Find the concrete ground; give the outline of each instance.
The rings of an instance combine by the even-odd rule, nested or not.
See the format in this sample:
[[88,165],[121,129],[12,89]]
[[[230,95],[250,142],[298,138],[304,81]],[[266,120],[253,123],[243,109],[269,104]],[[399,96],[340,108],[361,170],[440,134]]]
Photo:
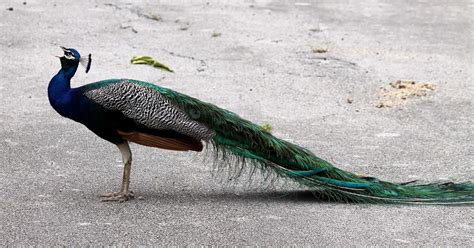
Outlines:
[[[52,56],[61,52],[57,45],[76,48],[84,54],[92,53],[93,63],[89,75],[80,68],[73,82],[74,86],[108,78],[132,78],[153,82],[219,105],[257,123],[271,123],[275,135],[305,147],[341,168],[393,181],[422,180],[446,180],[465,181],[474,179],[473,104],[473,16],[471,1],[370,1],[294,1],[248,0],[237,3],[233,1],[93,1],[71,1],[8,0],[0,2],[0,144],[0,246],[21,245],[215,245],[304,246],[474,246],[474,212],[472,206],[441,206],[357,205],[321,201],[289,185],[262,186],[257,176],[252,184],[227,182],[225,174],[213,176],[211,162],[202,160],[203,154],[173,152],[133,146],[134,156],[131,187],[140,198],[123,204],[99,202],[98,194],[119,189],[122,168],[119,153],[115,146],[96,137],[83,126],[61,117],[49,106],[46,91],[49,80],[60,68],[58,59]],[[426,96],[409,98],[399,106],[376,108],[380,89],[397,80],[410,80],[432,83],[437,87]],[[150,55],[174,69],[174,75],[148,66],[129,64],[132,55]]]

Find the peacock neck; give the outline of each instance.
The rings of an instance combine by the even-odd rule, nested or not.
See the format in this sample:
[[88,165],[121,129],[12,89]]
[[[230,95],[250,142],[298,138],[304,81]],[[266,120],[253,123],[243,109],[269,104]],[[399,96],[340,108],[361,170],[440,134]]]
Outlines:
[[60,70],[51,80],[48,87],[48,96],[50,103],[54,109],[61,113],[61,109],[63,109],[67,103],[70,97],[69,92],[70,94],[71,88],[70,83],[71,79],[74,75],[77,69],[77,65],[76,67],[61,68]]

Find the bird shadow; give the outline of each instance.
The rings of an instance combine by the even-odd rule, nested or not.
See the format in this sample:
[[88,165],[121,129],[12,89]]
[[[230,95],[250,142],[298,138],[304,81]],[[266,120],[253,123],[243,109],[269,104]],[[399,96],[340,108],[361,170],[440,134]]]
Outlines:
[[201,201],[205,202],[214,201],[222,201],[245,202],[251,201],[256,202],[279,202],[286,203],[290,202],[297,203],[347,203],[360,204],[360,202],[352,201],[348,199],[341,199],[331,198],[322,192],[306,190],[288,190],[284,191],[261,191],[239,192],[214,192],[192,191],[170,192],[144,192],[137,194],[144,200],[177,201],[182,201],[179,199],[186,199],[190,201]]
[[286,190],[282,191],[260,191],[238,192],[216,192],[194,191],[166,192],[144,192],[138,195],[143,200],[153,202],[175,202],[179,203],[190,202],[225,202],[244,203],[249,202],[272,203],[307,203],[330,204],[348,204],[360,206],[389,205],[396,207],[401,205],[414,207],[438,205],[443,206],[459,207],[468,206],[473,204],[469,202],[465,203],[448,203],[446,204],[433,202],[433,203],[414,202],[410,203],[396,202],[388,202],[374,201],[370,199],[354,199],[330,197],[325,192],[306,190]]

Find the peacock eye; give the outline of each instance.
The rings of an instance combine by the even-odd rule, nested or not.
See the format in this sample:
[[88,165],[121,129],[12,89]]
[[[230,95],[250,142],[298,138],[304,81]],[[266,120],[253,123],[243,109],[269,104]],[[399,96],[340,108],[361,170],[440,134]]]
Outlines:
[[64,57],[68,59],[75,59],[75,57],[72,52],[68,51],[65,51],[64,53]]

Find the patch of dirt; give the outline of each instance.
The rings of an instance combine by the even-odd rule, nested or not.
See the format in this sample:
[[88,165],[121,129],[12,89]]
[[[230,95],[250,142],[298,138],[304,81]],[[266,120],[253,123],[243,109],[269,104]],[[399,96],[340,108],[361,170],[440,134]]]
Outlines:
[[436,90],[436,86],[431,83],[418,83],[414,81],[410,80],[399,80],[390,83],[391,88],[381,87],[379,94],[381,99],[375,106],[378,108],[388,107],[392,107],[400,105],[405,104],[409,98],[425,96]]

